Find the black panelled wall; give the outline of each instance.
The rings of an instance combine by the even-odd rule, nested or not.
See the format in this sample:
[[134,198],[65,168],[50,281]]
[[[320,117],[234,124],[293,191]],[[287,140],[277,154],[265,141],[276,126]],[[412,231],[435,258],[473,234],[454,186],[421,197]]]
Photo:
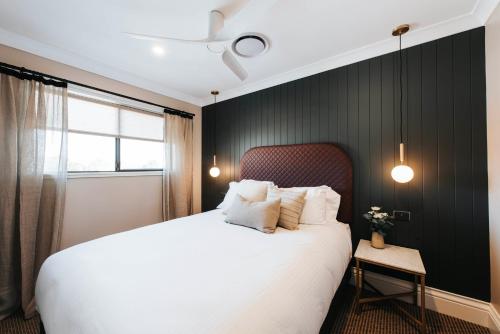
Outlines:
[[[399,60],[396,52],[339,68],[218,103],[216,128],[212,104],[203,108],[203,210],[213,209],[222,199],[229,182],[239,178],[239,160],[245,151],[256,146],[319,142],[339,143],[352,157],[354,169],[354,220],[351,226],[355,248],[359,238],[369,238],[369,227],[360,215],[372,205],[381,205],[387,210],[398,209],[411,211],[411,222],[400,222],[390,234],[387,242],[419,249],[423,256],[430,286],[483,300],[490,300],[490,289],[487,184],[484,28],[472,30],[404,50],[403,63],[404,100],[403,119],[408,164],[415,170],[415,178],[408,184],[403,185],[393,182],[389,173],[399,158],[399,143],[398,82]],[[209,177],[208,171],[212,161],[214,133],[216,138],[218,164],[221,168],[221,176],[216,179]]]

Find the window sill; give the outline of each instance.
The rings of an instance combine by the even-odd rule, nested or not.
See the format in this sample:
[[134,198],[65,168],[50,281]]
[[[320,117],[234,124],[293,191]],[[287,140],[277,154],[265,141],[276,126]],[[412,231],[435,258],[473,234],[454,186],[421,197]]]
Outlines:
[[92,172],[68,173],[67,179],[91,178],[99,178],[120,177],[127,177],[150,176],[162,176],[163,172],[161,171],[135,171],[131,172]]

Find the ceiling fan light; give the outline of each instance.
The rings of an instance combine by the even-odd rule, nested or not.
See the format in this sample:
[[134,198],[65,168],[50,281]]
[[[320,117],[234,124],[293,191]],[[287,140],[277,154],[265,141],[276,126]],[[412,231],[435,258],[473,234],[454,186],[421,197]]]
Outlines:
[[262,54],[267,50],[268,46],[268,42],[263,35],[259,36],[254,34],[248,34],[240,37],[235,40],[232,44],[232,48],[235,53],[239,56],[246,58],[250,58],[255,57]]

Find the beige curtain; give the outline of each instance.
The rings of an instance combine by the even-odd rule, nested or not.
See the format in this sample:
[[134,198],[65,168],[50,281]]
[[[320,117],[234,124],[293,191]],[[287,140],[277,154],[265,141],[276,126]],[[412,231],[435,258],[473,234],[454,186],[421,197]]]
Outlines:
[[164,137],[165,159],[165,166],[163,174],[163,215],[164,220],[168,220],[192,214],[193,162],[193,119],[165,113],[164,120]]
[[43,261],[52,253],[58,249],[63,211],[66,179],[67,127],[67,89],[33,80],[24,80],[12,75],[1,73],[0,78],[0,320],[6,317],[21,306],[27,318],[35,315],[34,286],[38,272]]

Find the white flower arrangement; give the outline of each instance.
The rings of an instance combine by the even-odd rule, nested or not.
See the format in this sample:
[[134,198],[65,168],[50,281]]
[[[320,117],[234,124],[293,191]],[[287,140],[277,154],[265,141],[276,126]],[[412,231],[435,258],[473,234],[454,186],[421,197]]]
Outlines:
[[370,211],[362,216],[371,224],[371,230],[380,234],[383,236],[386,236],[388,231],[395,225],[392,221],[394,218],[385,212],[381,212],[381,207],[376,206],[372,206]]

